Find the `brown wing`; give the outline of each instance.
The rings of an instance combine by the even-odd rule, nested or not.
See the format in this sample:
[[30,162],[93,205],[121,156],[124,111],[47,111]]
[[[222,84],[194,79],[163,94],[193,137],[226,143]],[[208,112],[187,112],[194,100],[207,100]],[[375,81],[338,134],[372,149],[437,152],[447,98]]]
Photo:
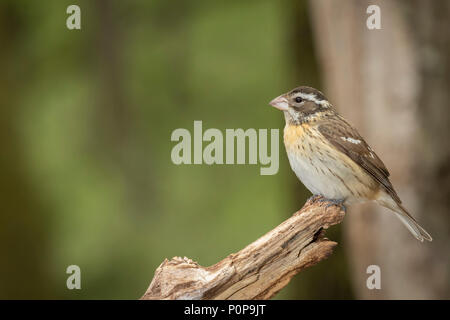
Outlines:
[[319,125],[318,129],[323,136],[335,147],[340,151],[346,155],[373,177],[377,181],[378,181],[397,203],[401,203],[400,199],[393,188],[391,183],[388,178],[390,174],[383,163],[375,153],[355,129],[350,126],[342,117],[337,117]]

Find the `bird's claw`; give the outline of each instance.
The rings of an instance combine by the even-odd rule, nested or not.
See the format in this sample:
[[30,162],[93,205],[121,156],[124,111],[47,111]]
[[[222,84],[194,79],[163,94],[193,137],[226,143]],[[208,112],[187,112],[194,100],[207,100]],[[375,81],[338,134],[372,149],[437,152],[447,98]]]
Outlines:
[[322,198],[318,200],[320,202],[327,203],[325,207],[326,208],[328,208],[332,206],[338,206],[345,212],[346,212],[346,208],[344,204],[345,200],[346,199],[330,199],[322,197]]
[[314,202],[318,200],[320,200],[320,198],[324,198],[320,195],[315,194],[311,196],[307,199],[307,202]]
[[344,204],[345,200],[346,199],[330,199],[326,198],[321,195],[313,194],[315,195],[313,195],[307,199],[307,202],[315,202],[326,203],[325,209],[326,208],[328,208],[332,206],[338,206],[345,212],[346,212],[346,208]]

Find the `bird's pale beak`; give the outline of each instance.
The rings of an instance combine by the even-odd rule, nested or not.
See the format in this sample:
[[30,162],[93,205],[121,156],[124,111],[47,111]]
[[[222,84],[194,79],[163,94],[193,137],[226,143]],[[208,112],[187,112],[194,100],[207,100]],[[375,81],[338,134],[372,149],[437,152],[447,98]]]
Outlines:
[[288,102],[284,95],[282,95],[272,100],[269,104],[278,109],[283,111],[287,111],[288,109]]

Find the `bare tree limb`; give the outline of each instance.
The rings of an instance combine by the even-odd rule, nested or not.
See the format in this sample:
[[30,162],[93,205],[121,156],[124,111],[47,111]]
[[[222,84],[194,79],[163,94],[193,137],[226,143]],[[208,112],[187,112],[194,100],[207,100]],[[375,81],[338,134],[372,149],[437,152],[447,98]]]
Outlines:
[[337,243],[324,238],[324,229],[341,222],[344,216],[344,207],[318,197],[308,200],[304,207],[283,223],[237,253],[230,255],[213,266],[203,267],[188,258],[175,257],[170,261],[166,259],[156,270],[154,277],[142,300],[153,299],[269,299],[286,286],[294,275],[328,257]]

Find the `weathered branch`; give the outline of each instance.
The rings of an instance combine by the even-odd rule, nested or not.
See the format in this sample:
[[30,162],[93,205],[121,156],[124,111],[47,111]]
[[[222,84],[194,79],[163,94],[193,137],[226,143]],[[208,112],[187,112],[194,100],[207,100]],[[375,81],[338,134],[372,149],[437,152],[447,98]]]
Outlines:
[[323,237],[323,230],[342,221],[344,214],[343,207],[317,197],[308,201],[304,207],[283,223],[237,253],[230,255],[213,266],[203,267],[188,258],[175,257],[170,261],[166,259],[156,270],[152,281],[142,299],[268,299],[272,297],[280,290],[287,285],[293,276],[305,268],[311,266],[328,257],[337,243]]

